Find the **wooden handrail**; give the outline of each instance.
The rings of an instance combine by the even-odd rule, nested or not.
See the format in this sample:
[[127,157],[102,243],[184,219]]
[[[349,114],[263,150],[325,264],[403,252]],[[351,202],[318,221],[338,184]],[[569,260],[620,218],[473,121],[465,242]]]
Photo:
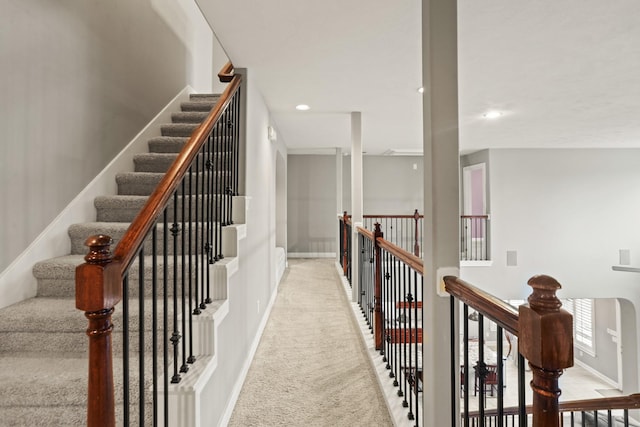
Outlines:
[[225,90],[220,98],[222,102],[218,102],[206,120],[195,130],[183,149],[156,188],[115,249],[111,266],[118,266],[119,277],[124,273],[136,255],[136,251],[142,244],[147,234],[155,224],[155,219],[162,213],[165,206],[180,183],[183,177],[188,171],[190,166],[205,142],[207,136],[226,108],[231,101],[231,97],[241,84],[241,76],[237,75],[234,80]]
[[518,310],[505,302],[458,278],[454,276],[444,276],[445,290],[451,295],[459,299],[469,306],[495,322],[501,327],[517,336],[518,334]]
[[226,83],[231,82],[234,76],[234,68],[233,64],[229,61],[221,70],[218,74],[218,79],[219,77],[220,82]]
[[[391,254],[395,256],[398,260],[403,262],[409,266],[421,275],[424,275],[424,268],[422,259],[406,251],[394,244],[382,238],[378,238],[377,241],[380,247],[384,249]],[[371,231],[361,227],[357,227],[358,233],[363,235],[373,242],[375,234]]]
[[[632,395],[604,398],[589,399],[560,402],[559,407],[560,412],[587,412],[611,410],[640,409],[640,392]],[[503,408],[502,413],[507,416],[512,415],[518,415],[520,411],[519,407],[512,406]],[[493,408],[484,410],[485,417],[490,417],[499,415],[497,409]],[[480,416],[480,411],[470,411],[468,414],[470,418],[476,418]],[[527,405],[525,409],[527,414],[533,413],[533,409],[532,405]]]

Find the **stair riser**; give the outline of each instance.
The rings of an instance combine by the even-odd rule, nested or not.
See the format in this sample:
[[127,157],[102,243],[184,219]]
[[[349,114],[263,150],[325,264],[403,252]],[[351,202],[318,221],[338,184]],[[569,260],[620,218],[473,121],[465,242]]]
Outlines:
[[[41,279],[37,279],[38,285],[38,292],[37,296],[41,297],[62,298],[72,298],[76,296],[75,283],[75,276],[73,272],[65,277]],[[197,273],[195,262],[191,268],[191,283],[189,284],[188,279],[189,275],[188,266],[185,266],[185,276],[188,280],[185,284],[185,295],[189,295],[189,287],[191,287],[192,296],[194,295],[196,283],[201,284],[203,274],[206,278],[207,270],[205,268],[212,265],[205,263],[203,272],[202,265],[203,259],[198,259]],[[129,296],[135,298],[140,297],[139,275],[137,270],[129,273]],[[146,265],[144,279],[144,296],[148,297],[152,295],[153,287],[153,282],[152,267]],[[164,296],[163,268],[160,264],[157,268],[156,292],[159,298]],[[173,267],[169,267],[167,278],[167,296],[172,297],[174,293]],[[179,266],[177,276],[177,290],[178,294],[182,294],[182,270]],[[198,285],[198,291],[199,293],[202,285]]]
[[[73,230],[70,231],[71,245],[71,254],[76,255],[84,255],[88,253],[88,249],[85,245],[85,241],[89,236],[103,234],[110,236],[113,240],[112,249],[115,248],[125,233],[125,230],[110,230],[85,228],[79,231]],[[160,226],[158,229],[156,241],[156,255],[161,255],[165,254],[170,255],[182,253],[182,240],[181,233],[177,237],[177,244],[174,244],[174,237],[170,231],[168,231],[167,242],[167,252],[164,251],[164,227]],[[203,245],[201,243],[207,239],[206,231],[203,233],[200,227],[193,226],[190,231],[192,248],[191,254],[199,254],[203,253]],[[152,237],[150,234],[145,241],[144,246],[144,251],[146,255],[152,255]],[[189,229],[185,237],[185,250],[189,249]],[[215,239],[215,234],[211,240]]]
[[173,123],[201,123],[209,116],[209,111],[205,112],[180,112],[171,114],[171,119]]
[[[205,217],[211,216],[215,222],[218,220],[218,213],[222,211],[217,197],[212,197],[211,199],[199,197],[192,197],[191,203],[184,206],[184,217],[185,221],[195,221],[196,215],[199,220],[203,215],[203,208],[205,213]],[[112,208],[107,205],[97,207],[97,220],[100,222],[132,222],[136,217],[142,208],[133,203],[131,207],[124,206],[117,208]],[[171,223],[175,220],[181,222],[183,219],[183,205],[180,199],[177,208],[177,214],[174,210],[173,202],[169,202],[169,208],[167,212],[167,221]],[[160,225],[164,220],[162,216],[157,220]],[[207,216],[207,210],[211,213]]]
[[[174,162],[176,158],[169,158],[166,156],[157,156],[143,155],[134,158],[134,168],[135,172],[145,172],[166,173]],[[203,155],[199,154],[196,160],[201,168],[205,166],[207,161],[211,161],[216,171],[228,170],[230,166],[230,160],[234,158],[227,154],[226,156],[220,155],[212,156],[215,158],[205,158],[203,164]]]
[[[149,153],[179,153],[190,138],[182,137],[155,137],[148,141]],[[216,143],[215,151],[222,151],[221,143],[230,140],[229,136],[225,137],[218,136],[214,138]]]
[[209,102],[199,101],[197,102],[191,101],[181,103],[181,110],[185,112],[208,112],[215,106],[215,102]]
[[[116,181],[118,186],[118,194],[123,195],[151,195],[163,177],[161,174],[142,174],[138,175],[129,173],[130,174],[121,174],[116,177]],[[204,194],[210,191],[206,187],[207,181],[203,178],[202,173],[198,174],[194,173],[191,182],[190,190],[191,194]],[[211,178],[216,182],[224,181],[222,182],[231,182],[230,175],[226,172],[218,172],[216,177]],[[189,193],[189,178],[186,183],[185,193]],[[184,194],[180,185],[177,191],[178,195]]]

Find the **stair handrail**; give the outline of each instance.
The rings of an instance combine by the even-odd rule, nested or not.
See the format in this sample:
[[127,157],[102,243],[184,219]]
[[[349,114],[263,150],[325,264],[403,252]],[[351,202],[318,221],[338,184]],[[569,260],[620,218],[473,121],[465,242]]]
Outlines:
[[455,276],[447,276],[444,278],[445,286],[445,290],[450,294],[463,302],[473,309],[495,322],[495,323],[516,336],[518,336],[518,310],[514,307],[492,295]]
[[221,82],[226,83],[231,82],[235,74],[234,73],[234,67],[231,61],[228,61],[218,74],[218,77]]
[[[631,395],[619,396],[565,401],[559,403],[559,410],[561,413],[568,412],[586,412],[616,410],[631,410],[640,409],[640,393],[629,394]],[[520,411],[519,407],[512,406],[503,408],[502,412],[502,416],[518,415]],[[497,408],[484,409],[484,414],[485,418],[494,417],[498,415]],[[480,416],[480,411],[472,411],[468,413],[470,418],[476,418]],[[532,405],[527,405],[525,409],[527,414],[533,414],[533,409]]]
[[[89,326],[86,333],[89,337],[89,369],[87,413],[87,426],[93,427],[104,426],[115,426],[115,403],[113,378],[111,333],[113,329],[111,318],[114,308],[122,299],[122,283],[123,277],[158,218],[183,179],[214,126],[230,103],[232,97],[240,87],[243,76],[234,74],[219,100],[203,123],[195,129],[188,141],[119,242],[114,251],[109,250],[113,240],[106,235],[90,236],[85,243],[90,247],[89,254],[84,257],[86,262],[76,267],[76,308],[85,312],[85,316],[89,319]],[[227,75],[233,71],[233,66],[228,62],[220,73]]]

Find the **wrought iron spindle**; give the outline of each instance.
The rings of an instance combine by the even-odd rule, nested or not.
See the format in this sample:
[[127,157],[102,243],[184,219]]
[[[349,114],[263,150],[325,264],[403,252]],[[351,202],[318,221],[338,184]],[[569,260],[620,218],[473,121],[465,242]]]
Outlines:
[[[186,224],[186,208],[185,204],[187,200],[186,194],[186,178],[183,178],[181,184],[181,216],[180,220],[182,233],[181,234],[181,248],[180,252],[181,256],[181,278],[180,282],[181,294],[181,306],[182,330],[185,335],[184,339],[182,341],[182,364],[180,368],[180,372],[185,373],[189,370],[187,363],[187,336],[192,340],[192,335],[186,333],[187,329],[187,325],[186,325],[188,314],[186,310],[186,285],[189,281],[186,277],[186,233],[187,229]],[[174,197],[178,198],[178,193]]]
[[173,238],[173,299],[173,318],[172,335],[170,339],[173,347],[173,364],[174,370],[171,383],[179,383],[181,379],[178,366],[179,364],[179,344],[181,336],[178,327],[178,297],[179,293],[177,288],[178,286],[178,235],[180,232],[180,228],[177,222],[178,210],[178,202],[177,194],[174,194],[173,203],[173,218],[174,220],[170,230]]
[[129,322],[130,317],[129,302],[129,277],[127,272],[123,278],[122,312],[123,310],[123,332],[122,334],[123,344],[123,415],[124,425],[130,425],[130,379],[129,364],[130,354],[129,337],[130,333]]
[[144,246],[142,246],[138,255],[139,265],[139,293],[138,297],[139,307],[139,325],[138,338],[139,348],[138,352],[139,370],[138,390],[139,394],[139,424],[143,426],[145,418],[145,393],[146,389],[145,384],[145,353],[144,349],[145,345],[145,320],[144,297]]
[[[169,358],[168,354],[169,348],[169,338],[168,334],[169,328],[168,312],[169,310],[168,291],[169,287],[168,274],[168,233],[169,229],[168,224],[168,215],[167,213],[168,207],[165,207],[163,214],[163,239],[162,243],[163,249],[163,286],[162,290],[163,294],[163,365],[163,389],[165,398],[164,411],[164,416],[165,424],[169,417],[168,405],[169,385],[169,371],[168,362]],[[127,422],[123,425],[129,425]]]
[[[193,207],[193,170],[190,166],[188,174],[188,190],[188,226],[189,230],[188,235],[188,244],[187,257],[189,261],[188,266],[188,303],[189,333],[190,337],[189,344],[189,356],[187,360],[188,363],[193,364],[196,360],[194,355],[193,342],[194,331],[193,326],[193,316],[194,312],[193,308],[194,294],[193,296],[194,280],[194,260],[198,258],[194,255],[193,234],[193,219],[192,215]],[[197,265],[196,263],[195,273],[197,276]],[[197,290],[197,278],[195,284]],[[196,192],[196,202],[198,197]]]
[[201,312],[199,305],[199,300],[200,270],[200,265],[199,260],[200,252],[198,226],[200,223],[200,206],[201,198],[199,172],[200,163],[196,158],[195,165],[195,204],[194,208],[195,216],[193,224],[195,229],[192,233],[194,236],[194,253],[193,258],[195,274],[194,277],[194,298],[195,304],[192,313],[198,316]]
[[205,222],[207,221],[206,210],[206,193],[207,195],[206,179],[207,169],[205,156],[201,156],[201,162],[202,174],[197,178],[200,182],[202,190],[201,196],[202,198],[200,217],[200,222],[196,224],[197,232],[200,236],[201,244],[202,246],[198,248],[200,261],[201,275],[199,308],[202,310],[206,309],[205,298],[205,288],[206,276],[208,269],[208,263],[207,246],[205,230]]
[[152,263],[151,286],[152,308],[152,389],[153,398],[152,405],[152,413],[153,425],[158,425],[158,343],[158,295],[157,284],[158,280],[157,261],[157,228],[154,226],[151,233],[152,237],[152,251],[151,257]]

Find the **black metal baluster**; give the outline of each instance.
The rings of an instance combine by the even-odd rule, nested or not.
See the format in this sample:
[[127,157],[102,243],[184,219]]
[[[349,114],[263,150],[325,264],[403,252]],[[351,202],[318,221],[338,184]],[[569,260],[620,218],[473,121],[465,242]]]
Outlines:
[[478,318],[478,361],[476,367],[476,376],[479,380],[478,391],[479,395],[478,402],[479,407],[480,427],[485,427],[485,381],[487,373],[487,370],[485,362],[484,349],[484,316],[479,313]]
[[[214,261],[213,225],[214,208],[213,181],[213,175],[215,172],[215,168],[212,157],[211,134],[210,134],[206,145],[208,153],[207,168],[207,217],[206,225],[207,239],[207,251],[208,265],[212,265]],[[211,268],[207,266],[206,293],[205,304],[209,304],[212,302],[211,297],[211,283],[210,272]]]
[[169,233],[167,209],[166,207],[163,212],[163,372],[164,408],[164,415],[165,425],[169,419],[168,406],[169,393],[168,388],[169,380],[168,353],[169,341],[168,332],[169,328],[168,313],[169,309],[168,296],[168,231]]
[[130,318],[129,303],[129,276],[127,271],[123,279],[123,294],[122,298],[123,322],[122,329],[123,327],[123,356],[123,419],[124,425],[130,425],[130,386],[129,359],[130,355],[129,338],[130,331],[129,322]]
[[450,372],[451,392],[451,423],[452,427],[456,427],[457,410],[459,403],[457,402],[456,389],[456,380],[455,367],[459,366],[459,360],[456,360],[455,344],[458,339],[457,337],[455,313],[455,298],[451,296],[449,297],[450,315],[450,362],[451,368]]
[[173,347],[173,362],[174,370],[171,383],[179,383],[181,379],[178,366],[179,364],[179,343],[181,337],[178,328],[178,297],[179,293],[177,288],[178,286],[178,235],[180,231],[180,228],[177,222],[178,211],[177,200],[177,194],[174,194],[173,203],[173,223],[170,230],[173,237],[173,310],[173,332],[170,340]]
[[463,355],[463,368],[464,382],[463,380],[464,413],[465,427],[469,427],[469,352],[469,320],[468,305],[463,303],[463,348],[464,346]]
[[[391,342],[393,343],[394,353],[393,375],[394,380],[393,385],[400,388],[400,394],[402,389],[399,381],[400,375],[400,366],[401,362],[400,343],[397,342],[402,323],[397,321],[391,336]],[[393,299],[394,309],[394,319],[401,319],[400,308],[398,304],[402,300],[400,287],[401,267],[400,261],[394,257],[393,263],[395,267],[394,274],[394,295]],[[402,394],[398,395],[402,397]]]
[[213,142],[212,153],[214,157],[214,164],[215,170],[213,176],[214,179],[213,184],[213,193],[212,195],[215,201],[214,219],[215,237],[214,235],[215,246],[214,250],[215,260],[221,259],[222,250],[221,233],[220,225],[221,219],[221,204],[220,181],[220,175],[222,171],[220,153],[219,154],[220,146],[220,134],[219,127],[216,125],[212,131],[213,135]]
[[[412,304],[415,304],[412,293],[411,272],[406,266],[409,279],[409,292],[407,295],[405,309],[405,313],[408,313],[408,332],[409,330],[408,345],[408,364],[405,364],[405,377],[408,373],[408,382],[410,387],[411,387],[409,395],[409,408],[408,419],[412,421],[415,417],[413,410],[413,402],[414,394],[417,398],[417,367],[413,364],[418,360],[412,360],[412,351],[417,343],[417,330],[412,323],[414,319],[412,315]],[[407,345],[406,340],[405,341],[405,345]]]
[[[187,329],[186,324],[188,315],[186,309],[186,286],[187,282],[186,273],[186,235],[187,227],[185,219],[186,217],[186,209],[185,205],[187,201],[186,192],[186,177],[182,179],[181,186],[181,216],[180,220],[182,233],[181,234],[181,246],[180,250],[181,262],[181,306],[182,330],[185,336],[182,340],[182,365],[180,368],[180,372],[186,373],[189,369],[187,362]],[[177,191],[174,197],[178,198]]]
[[518,353],[518,394],[519,416],[519,423],[520,427],[527,427],[528,423],[526,411],[526,394],[525,389],[526,385],[525,380],[525,360],[523,356]]
[[[193,308],[194,294],[193,296],[194,278],[194,273],[193,268],[194,262],[197,258],[194,254],[193,237],[193,219],[192,215],[193,205],[193,190],[192,183],[193,170],[191,166],[188,173],[189,180],[188,189],[189,187],[188,199],[188,252],[188,271],[189,275],[188,280],[189,292],[188,290],[189,332],[190,337],[189,344],[189,356],[187,360],[188,363],[193,364],[196,359],[194,355],[193,342],[194,337],[193,324],[193,316],[194,312]],[[197,265],[196,263],[195,273],[197,276]],[[196,202],[198,196],[196,193]],[[196,281],[196,289],[197,287],[197,279]]]
[[205,156],[204,155],[200,158],[202,169],[202,174],[197,178],[200,182],[202,191],[200,196],[202,197],[200,222],[196,224],[197,232],[200,236],[201,244],[203,246],[198,248],[199,252],[201,272],[200,293],[199,308],[202,310],[206,309],[205,298],[205,283],[207,279],[206,272],[208,269],[208,261],[207,246],[205,230],[205,222],[207,221],[206,214],[206,195],[207,191],[206,184],[206,179],[207,169]]
[[152,296],[152,366],[153,412],[153,426],[158,425],[158,351],[157,353],[158,345],[158,323],[157,319],[158,313],[157,296],[157,282],[158,278],[157,269],[157,227],[154,225],[151,232],[152,238],[152,257],[151,255],[152,265],[151,292]]
[[195,216],[194,221],[192,222],[194,229],[192,233],[194,237],[194,252],[193,257],[195,274],[194,277],[194,307],[192,312],[194,315],[198,315],[202,312],[199,307],[199,299],[200,271],[199,258],[200,252],[199,239],[199,235],[198,231],[200,222],[199,220],[201,192],[199,190],[199,162],[197,158],[194,162],[195,164],[195,204],[194,208]]
[[145,418],[145,361],[145,353],[144,348],[145,344],[144,340],[145,336],[144,332],[145,328],[144,291],[144,246],[142,246],[140,250],[138,258],[139,266],[139,295],[138,299],[139,305],[139,329],[138,333],[139,351],[138,357],[139,365],[139,381],[138,385],[139,393],[139,424],[144,426]]
[[503,427],[503,417],[504,395],[504,374],[503,347],[503,331],[502,327],[498,325],[496,329],[497,353],[497,378],[498,382],[497,399],[497,427]]

